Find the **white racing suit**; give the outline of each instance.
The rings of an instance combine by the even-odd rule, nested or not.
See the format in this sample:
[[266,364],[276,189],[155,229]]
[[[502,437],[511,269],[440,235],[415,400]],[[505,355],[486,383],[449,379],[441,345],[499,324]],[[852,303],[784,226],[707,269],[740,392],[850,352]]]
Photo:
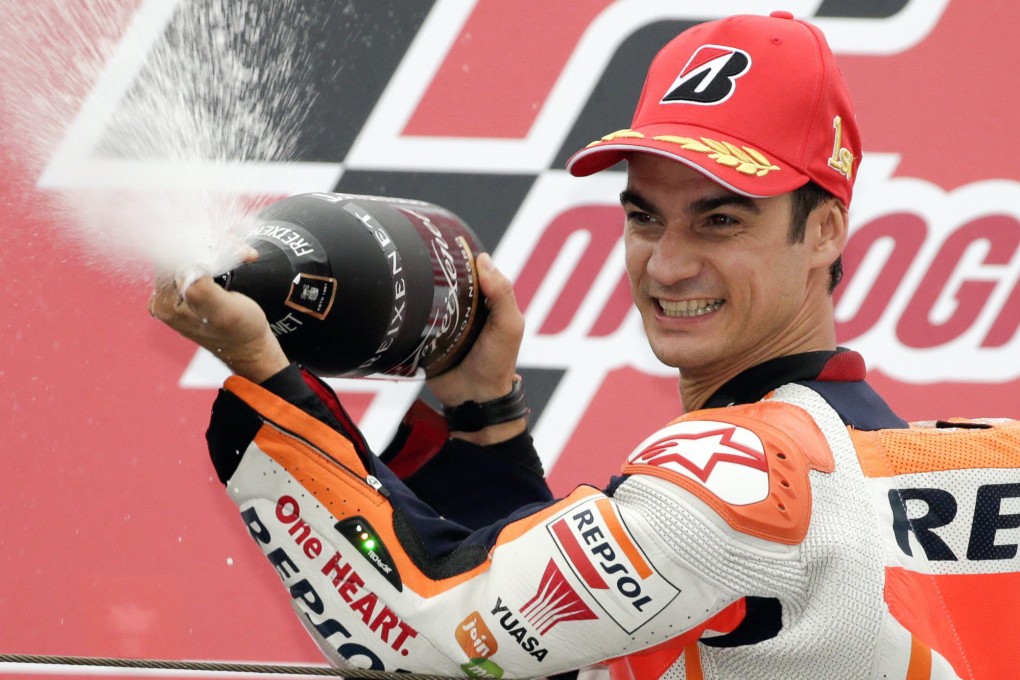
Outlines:
[[[960,677],[987,680],[1014,675],[977,675],[977,668],[1012,668],[1018,658],[992,662],[976,658],[959,632],[935,579],[943,562],[994,560],[1016,588],[1016,518],[1005,504],[1020,497],[1020,426],[1010,422],[979,430],[930,430],[943,440],[981,435],[1004,443],[996,464],[974,463],[957,449],[934,462],[922,441],[919,455],[881,438],[881,428],[899,421],[860,378],[835,382],[836,390],[818,380],[782,385],[757,402],[690,412],[640,443],[605,491],[583,485],[561,500],[524,505],[501,521],[479,529],[448,519],[418,498],[372,453],[337,403],[329,405],[336,419],[317,417],[259,386],[234,376],[228,380],[214,408],[209,440],[214,463],[249,532],[283,581],[301,621],[333,664],[482,678],[533,678],[598,664],[614,678],[939,680]],[[989,534],[961,539],[936,531],[943,521],[932,475],[965,467],[964,481],[945,493],[986,490],[985,505],[997,500]],[[500,479],[485,479],[463,493],[477,503],[498,502]],[[923,430],[900,430],[912,446]]]

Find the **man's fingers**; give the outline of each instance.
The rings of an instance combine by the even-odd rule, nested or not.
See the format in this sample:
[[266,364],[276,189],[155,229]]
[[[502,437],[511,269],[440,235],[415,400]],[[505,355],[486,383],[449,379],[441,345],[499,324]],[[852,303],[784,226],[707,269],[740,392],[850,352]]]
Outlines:
[[156,281],[148,305],[150,315],[187,337],[194,339],[197,333],[206,322],[200,305],[205,304],[204,285],[199,285],[207,280],[210,285],[217,287],[208,276],[197,281],[182,294],[179,280],[168,276],[159,276]]
[[517,305],[512,284],[509,279],[498,270],[487,253],[483,253],[475,260],[478,266],[480,285],[490,313],[490,318],[489,322],[498,327],[503,332],[508,333],[518,338],[523,336],[524,326],[524,319]]
[[200,314],[206,309],[222,301],[217,299],[218,294],[227,295],[226,291],[220,286],[216,284],[210,276],[206,275],[188,283],[187,287],[178,286],[179,294],[196,313]]
[[161,320],[166,321],[175,315],[182,301],[172,278],[164,277],[158,277],[154,285],[154,289],[149,299],[149,311],[151,315]]

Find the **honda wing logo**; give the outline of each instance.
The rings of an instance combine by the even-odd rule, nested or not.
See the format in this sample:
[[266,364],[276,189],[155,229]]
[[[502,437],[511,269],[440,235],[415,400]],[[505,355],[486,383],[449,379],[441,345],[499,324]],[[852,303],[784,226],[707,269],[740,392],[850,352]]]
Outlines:
[[536,628],[539,634],[545,636],[556,624],[567,621],[576,621],[596,619],[597,615],[590,609],[570,585],[554,561],[550,560],[543,575],[537,593],[520,610],[528,622]]

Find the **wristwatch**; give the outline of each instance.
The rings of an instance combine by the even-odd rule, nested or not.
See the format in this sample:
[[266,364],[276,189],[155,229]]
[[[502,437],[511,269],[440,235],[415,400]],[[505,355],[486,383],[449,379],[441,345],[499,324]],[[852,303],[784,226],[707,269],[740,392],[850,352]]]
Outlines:
[[443,405],[443,412],[450,431],[477,432],[489,426],[511,421],[528,415],[530,409],[524,404],[524,390],[519,376],[514,378],[511,391],[507,395],[485,402],[468,401],[453,407]]

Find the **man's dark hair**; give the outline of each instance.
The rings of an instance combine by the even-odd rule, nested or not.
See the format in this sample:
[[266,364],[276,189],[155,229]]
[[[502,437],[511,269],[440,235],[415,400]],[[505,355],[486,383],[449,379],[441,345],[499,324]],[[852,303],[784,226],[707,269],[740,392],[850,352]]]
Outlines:
[[[792,192],[792,217],[789,238],[790,243],[804,242],[807,220],[812,211],[827,200],[835,198],[831,193],[813,182],[809,182]],[[830,266],[829,272],[830,276],[828,290],[830,296],[843,277],[842,260],[841,255]]]

